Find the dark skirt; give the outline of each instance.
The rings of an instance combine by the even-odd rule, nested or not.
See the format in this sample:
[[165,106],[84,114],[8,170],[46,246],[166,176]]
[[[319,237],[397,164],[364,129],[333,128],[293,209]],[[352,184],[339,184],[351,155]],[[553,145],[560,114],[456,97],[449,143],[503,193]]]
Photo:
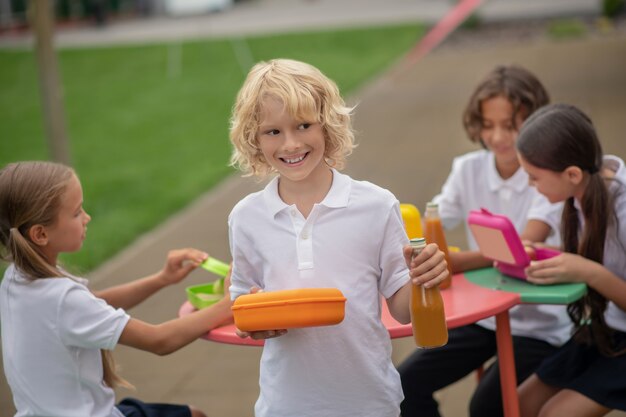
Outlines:
[[139,400],[131,398],[125,398],[116,406],[125,417],[191,417],[191,412],[188,406],[184,405],[165,404],[153,403],[145,403]]
[[[536,372],[539,377],[545,384],[575,391],[608,408],[626,411],[626,353],[616,357],[608,357],[601,355],[594,345],[589,346],[581,344],[571,339],[552,355],[545,359]],[[614,346],[624,349],[626,345],[626,333],[617,331],[614,335]]]

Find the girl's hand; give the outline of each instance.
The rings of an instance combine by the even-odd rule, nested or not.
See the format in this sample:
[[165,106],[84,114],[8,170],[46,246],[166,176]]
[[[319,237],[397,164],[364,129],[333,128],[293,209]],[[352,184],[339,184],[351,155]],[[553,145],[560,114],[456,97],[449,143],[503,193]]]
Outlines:
[[[287,329],[267,330],[258,331],[250,332],[246,332],[236,329],[236,334],[241,338],[245,338],[250,337],[256,340],[267,339],[281,336],[287,333]],[[252,287],[249,294],[253,294],[255,293],[263,291],[257,287]],[[228,277],[230,279],[230,273]]]
[[208,254],[199,250],[191,248],[186,248],[169,251],[167,257],[166,263],[160,275],[167,285],[178,283],[183,279],[194,269],[199,266],[202,262],[208,258]]
[[447,264],[444,253],[440,250],[436,244],[428,244],[417,257],[411,260],[413,249],[409,244],[403,248],[403,253],[408,267],[410,271],[409,273],[412,283],[416,285],[422,285],[426,288],[431,288],[440,284],[449,274],[447,268]]
[[526,274],[529,282],[536,284],[553,284],[562,283],[581,282],[588,283],[587,277],[591,275],[589,272],[595,268],[596,263],[579,255],[570,253],[563,253],[559,255],[548,259],[537,261],[531,261],[530,266],[525,269]]

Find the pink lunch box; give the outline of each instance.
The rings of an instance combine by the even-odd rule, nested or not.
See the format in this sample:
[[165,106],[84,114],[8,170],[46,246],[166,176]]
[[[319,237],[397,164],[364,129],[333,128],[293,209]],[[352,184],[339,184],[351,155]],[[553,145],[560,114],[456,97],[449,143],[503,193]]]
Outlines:
[[[484,257],[496,261],[496,268],[503,274],[520,279],[527,280],[524,270],[529,264],[531,259],[526,252],[520,238],[511,221],[506,216],[493,214],[482,207],[480,211],[476,210],[470,212],[468,219],[468,225]],[[561,254],[558,250],[546,248],[535,248],[536,260],[547,259]]]

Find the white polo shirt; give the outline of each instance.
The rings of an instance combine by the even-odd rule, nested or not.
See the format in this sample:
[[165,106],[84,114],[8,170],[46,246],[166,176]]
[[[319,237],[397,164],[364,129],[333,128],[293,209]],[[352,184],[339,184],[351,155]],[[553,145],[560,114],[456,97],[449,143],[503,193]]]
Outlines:
[[[604,158],[604,167],[610,169],[615,172],[614,179],[610,184],[609,191],[615,195],[614,208],[617,219],[617,228],[614,223],[609,229],[605,241],[605,245],[603,259],[603,265],[613,273],[624,280],[626,280],[626,169],[623,160],[615,156],[606,155]],[[626,333],[626,312],[618,307],[614,302],[609,301],[605,314],[606,325]],[[580,211],[580,206],[576,206]]]
[[391,345],[388,332],[381,321],[380,296],[388,298],[408,282],[408,270],[401,250],[408,242],[400,214],[398,201],[390,192],[368,182],[358,182],[334,170],[332,186],[324,200],[314,206],[307,219],[295,207],[285,204],[278,195],[278,178],[271,181],[264,190],[247,196],[235,206],[229,217],[230,244],[233,261],[232,283],[230,289],[233,299],[257,286],[267,291],[309,287],[338,287],[347,299],[344,321],[338,325],[293,329],[283,336],[266,340],[260,367],[260,395],[255,406],[256,417],[362,416],[379,417],[398,417],[400,403],[403,398],[399,376],[391,360]]
[[[519,234],[523,231],[528,221],[533,219],[542,221],[551,226],[552,232],[546,242],[552,245],[560,246],[559,230],[563,203],[552,204],[533,187],[529,185],[528,176],[521,166],[512,177],[505,180],[497,172],[494,153],[486,150],[480,150],[465,154],[454,159],[451,171],[439,195],[435,196],[433,200],[439,204],[439,212],[445,228],[450,229],[464,221],[469,250],[479,250],[468,226],[467,218],[470,211],[485,208],[493,213],[507,216],[512,222]],[[557,346],[562,344],[569,339],[572,326],[564,306],[546,305],[521,305],[510,310],[511,331],[513,335],[537,338]],[[477,323],[488,329],[495,330],[495,318],[488,318]]]
[[85,286],[86,279],[52,278],[28,280],[10,264],[0,285],[0,313],[4,370],[11,389],[18,417],[35,416],[58,417],[124,417],[114,406],[115,397],[113,390],[103,384],[103,372],[100,349],[113,350],[130,317],[121,309],[115,309],[93,295]]

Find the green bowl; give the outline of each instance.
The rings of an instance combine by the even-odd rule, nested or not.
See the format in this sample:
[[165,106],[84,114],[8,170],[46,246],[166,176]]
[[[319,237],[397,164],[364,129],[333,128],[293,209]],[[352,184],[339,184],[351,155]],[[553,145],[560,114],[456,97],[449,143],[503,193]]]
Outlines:
[[210,306],[214,304],[223,298],[223,292],[216,292],[214,289],[214,283],[210,283],[206,284],[202,284],[198,285],[190,286],[186,288],[187,298],[190,303],[197,309],[202,309]]

